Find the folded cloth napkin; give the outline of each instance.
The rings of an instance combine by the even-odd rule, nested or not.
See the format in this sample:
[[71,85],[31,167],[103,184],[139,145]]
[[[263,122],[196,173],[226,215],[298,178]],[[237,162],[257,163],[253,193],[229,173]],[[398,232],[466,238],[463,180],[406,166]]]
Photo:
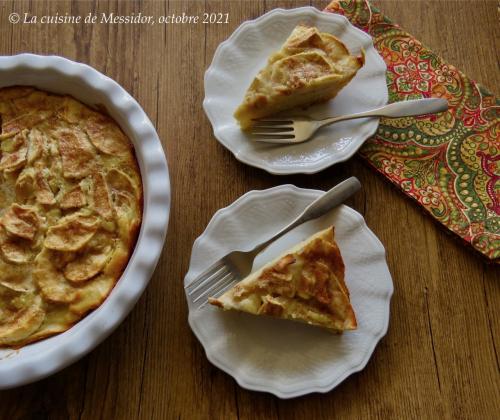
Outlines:
[[327,6],[326,11],[344,15],[356,26],[370,34],[375,46],[387,65],[386,75],[390,102],[429,97],[442,97],[448,100],[450,107],[448,112],[426,117],[410,117],[395,119],[381,119],[377,134],[364,144],[359,153],[370,165],[420,205],[431,216],[492,262],[500,264],[500,100],[455,67],[447,63],[411,35],[400,28],[366,0],[333,1]]

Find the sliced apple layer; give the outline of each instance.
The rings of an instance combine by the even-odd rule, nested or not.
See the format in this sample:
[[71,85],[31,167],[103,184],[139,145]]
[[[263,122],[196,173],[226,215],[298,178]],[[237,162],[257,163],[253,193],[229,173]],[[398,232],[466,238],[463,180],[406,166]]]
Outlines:
[[326,101],[334,98],[343,87],[348,84],[364,64],[364,52],[359,56],[352,56],[344,44],[333,35],[326,33],[320,33],[317,28],[303,25],[298,25],[293,31],[279,52],[273,54],[269,57],[266,67],[261,70],[254,79],[246,92],[243,102],[237,109],[234,116],[244,131],[252,126],[252,120],[269,116],[282,111]]
[[248,276],[219,298],[209,298],[209,302],[226,310],[236,310],[258,315],[268,315],[280,318],[304,322],[308,324],[323,327],[336,332],[356,329],[357,325],[354,311],[350,303],[349,294],[344,278],[345,267],[338,247],[334,239],[334,228],[331,227],[315,234]]

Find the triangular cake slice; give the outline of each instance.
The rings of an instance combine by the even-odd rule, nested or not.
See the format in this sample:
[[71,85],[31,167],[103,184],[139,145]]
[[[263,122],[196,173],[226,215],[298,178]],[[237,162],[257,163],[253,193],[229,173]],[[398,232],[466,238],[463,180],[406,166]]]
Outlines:
[[364,64],[364,52],[359,56],[352,56],[342,42],[334,36],[328,33],[320,33],[317,28],[303,25],[298,25],[293,31],[279,52],[275,53],[270,56],[266,67],[260,71],[251,84],[246,93],[243,102],[237,109],[234,116],[244,130],[252,126],[252,120],[272,115],[279,112],[300,106],[304,106],[332,99],[355,76],[357,72]]
[[209,298],[209,302],[226,310],[237,310],[257,315],[266,315],[303,322],[338,332],[356,329],[357,325],[354,311],[350,303],[349,292],[344,280],[345,267],[338,247],[334,239],[334,228],[330,227],[305,240],[248,276],[218,298]]

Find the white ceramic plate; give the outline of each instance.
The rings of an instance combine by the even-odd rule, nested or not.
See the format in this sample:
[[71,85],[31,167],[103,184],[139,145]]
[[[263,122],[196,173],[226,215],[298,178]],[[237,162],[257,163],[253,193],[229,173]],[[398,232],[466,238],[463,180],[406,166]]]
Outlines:
[[[298,323],[228,311],[224,312],[208,304],[196,312],[188,298],[190,326],[205,349],[208,359],[215,365],[234,377],[239,385],[247,389],[270,392],[281,398],[290,398],[313,392],[328,392],[351,374],[364,368],[378,342],[388,329],[390,299],[393,292],[392,280],[386,263],[384,247],[366,225],[362,216],[351,208],[341,205],[323,217],[300,226],[281,238],[260,255],[254,263],[254,270],[295,244],[316,232],[334,224],[335,233],[346,267],[346,281],[358,322],[358,330],[335,336],[327,331]],[[199,273],[230,251],[250,249],[292,221],[309,203],[320,195],[322,191],[301,189],[290,185],[284,185],[262,191],[252,191],[244,195],[228,207],[220,210],[215,214],[204,232],[194,243],[189,270],[185,278],[186,285],[193,281]]]
[[170,184],[167,164],[159,138],[148,117],[136,101],[118,84],[89,66],[55,56],[40,56],[29,54],[0,57],[0,87],[18,85],[28,85],[52,92],[70,95],[91,106],[100,105],[106,109],[133,142],[141,171],[144,193],[143,221],[135,250],[122,276],[104,303],[66,332],[16,350],[0,350],[0,389],[10,388],[38,380],[51,374],[70,364],[90,351],[111,333],[122,321],[132,308],[147,285],[161,253],[168,224],[170,204]]
[[343,122],[321,129],[310,142],[295,145],[281,146],[252,142],[248,136],[242,132],[233,116],[234,111],[242,101],[246,90],[257,73],[265,66],[268,56],[279,49],[297,24],[304,23],[318,27],[322,31],[331,33],[341,39],[353,54],[358,54],[363,47],[366,54],[366,63],[351,82],[331,101],[308,109],[305,113],[315,118],[323,118],[360,112],[385,105],[388,99],[386,80],[386,65],[375,49],[371,38],[368,34],[354,27],[344,16],[319,11],[311,6],[288,10],[275,9],[255,20],[245,22],[224,42],[217,48],[212,62],[205,75],[205,90],[204,109],[213,127],[215,137],[242,162],[265,170],[273,174],[316,173],[336,163],[347,160],[355,153],[365,140],[376,132],[379,120],[375,118]]

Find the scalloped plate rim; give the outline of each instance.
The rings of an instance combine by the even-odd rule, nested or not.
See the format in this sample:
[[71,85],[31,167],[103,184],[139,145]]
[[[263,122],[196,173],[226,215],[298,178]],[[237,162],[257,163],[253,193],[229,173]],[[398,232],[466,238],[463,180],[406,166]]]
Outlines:
[[[194,334],[204,349],[207,359],[214,365],[234,378],[238,384],[243,388],[254,391],[268,392],[282,399],[294,398],[311,393],[325,393],[332,390],[352,374],[361,371],[367,364],[381,339],[386,335],[389,326],[390,312],[390,303],[394,290],[391,274],[387,266],[385,248],[376,235],[369,229],[363,216],[353,209],[341,203],[342,208],[356,218],[360,223],[360,227],[367,232],[375,248],[380,252],[384,261],[391,287],[387,291],[384,298],[387,303],[382,328],[375,334],[370,346],[358,363],[347,368],[330,382],[325,384],[310,384],[298,383],[291,389],[279,389],[273,386],[258,384],[258,379],[238,373],[221,358],[217,357],[217,353],[212,353],[204,343],[202,334],[193,320],[190,309],[188,316],[188,322]],[[229,205],[216,211],[203,232],[195,241],[193,245],[193,250],[209,238],[213,234],[215,221],[238,211],[254,199],[264,199],[275,194],[288,193],[311,196],[311,201],[325,191],[300,188],[292,184],[284,184],[272,188],[261,190],[253,190],[246,193]],[[194,252],[192,252],[188,271],[184,279],[185,286],[198,272],[192,273],[193,257]]]
[[[344,162],[352,157],[363,144],[366,139],[374,135],[377,131],[380,119],[376,119],[377,123],[364,129],[363,132],[358,132],[360,138],[359,145],[351,150],[343,150],[337,153],[336,159],[329,160],[325,157],[315,162],[306,168],[297,169],[275,168],[265,160],[246,156],[231,146],[231,142],[220,135],[220,128],[217,122],[217,118],[210,106],[212,98],[206,96],[210,79],[220,64],[221,57],[224,51],[231,46],[239,34],[247,28],[260,23],[277,15],[285,15],[289,13],[307,13],[311,12],[319,17],[342,21],[349,28],[366,39],[370,39],[370,46],[366,52],[373,56],[374,62],[373,75],[383,74],[384,82],[387,68],[385,62],[375,49],[371,36],[365,32],[351,24],[349,20],[343,15],[321,11],[311,6],[305,6],[291,9],[276,8],[252,20],[245,21],[224,41],[217,46],[211,63],[204,75],[204,82],[205,96],[203,102],[203,108],[212,126],[214,135],[217,141],[232,153],[236,159],[242,163],[264,170],[269,173],[275,175],[300,174],[314,174],[338,163]],[[380,102],[379,106],[387,105],[388,99],[387,85],[385,83],[384,98]]]
[[[10,56],[0,56],[1,87],[21,85],[36,86],[43,90],[61,92],[57,89],[43,88],[40,84],[57,85],[54,81],[42,82],[36,78],[38,73],[48,71],[55,73],[68,81],[80,83],[87,86],[107,99],[113,112],[126,120],[137,157],[140,168],[144,193],[143,204],[143,220],[136,245],[122,275],[103,303],[73,326],[64,332],[25,346],[18,350],[6,348],[0,349],[0,389],[8,389],[34,382],[42,379],[55,373],[78,360],[97,346],[119,326],[133,307],[147,286],[162,252],[169,221],[171,198],[170,180],[166,158],[158,134],[146,113],[134,98],[115,81],[86,64],[73,61],[57,55],[40,55],[28,53],[22,53]],[[23,74],[11,74],[20,68],[25,72],[33,72],[33,80],[22,82]],[[36,354],[36,347],[42,348]]]

